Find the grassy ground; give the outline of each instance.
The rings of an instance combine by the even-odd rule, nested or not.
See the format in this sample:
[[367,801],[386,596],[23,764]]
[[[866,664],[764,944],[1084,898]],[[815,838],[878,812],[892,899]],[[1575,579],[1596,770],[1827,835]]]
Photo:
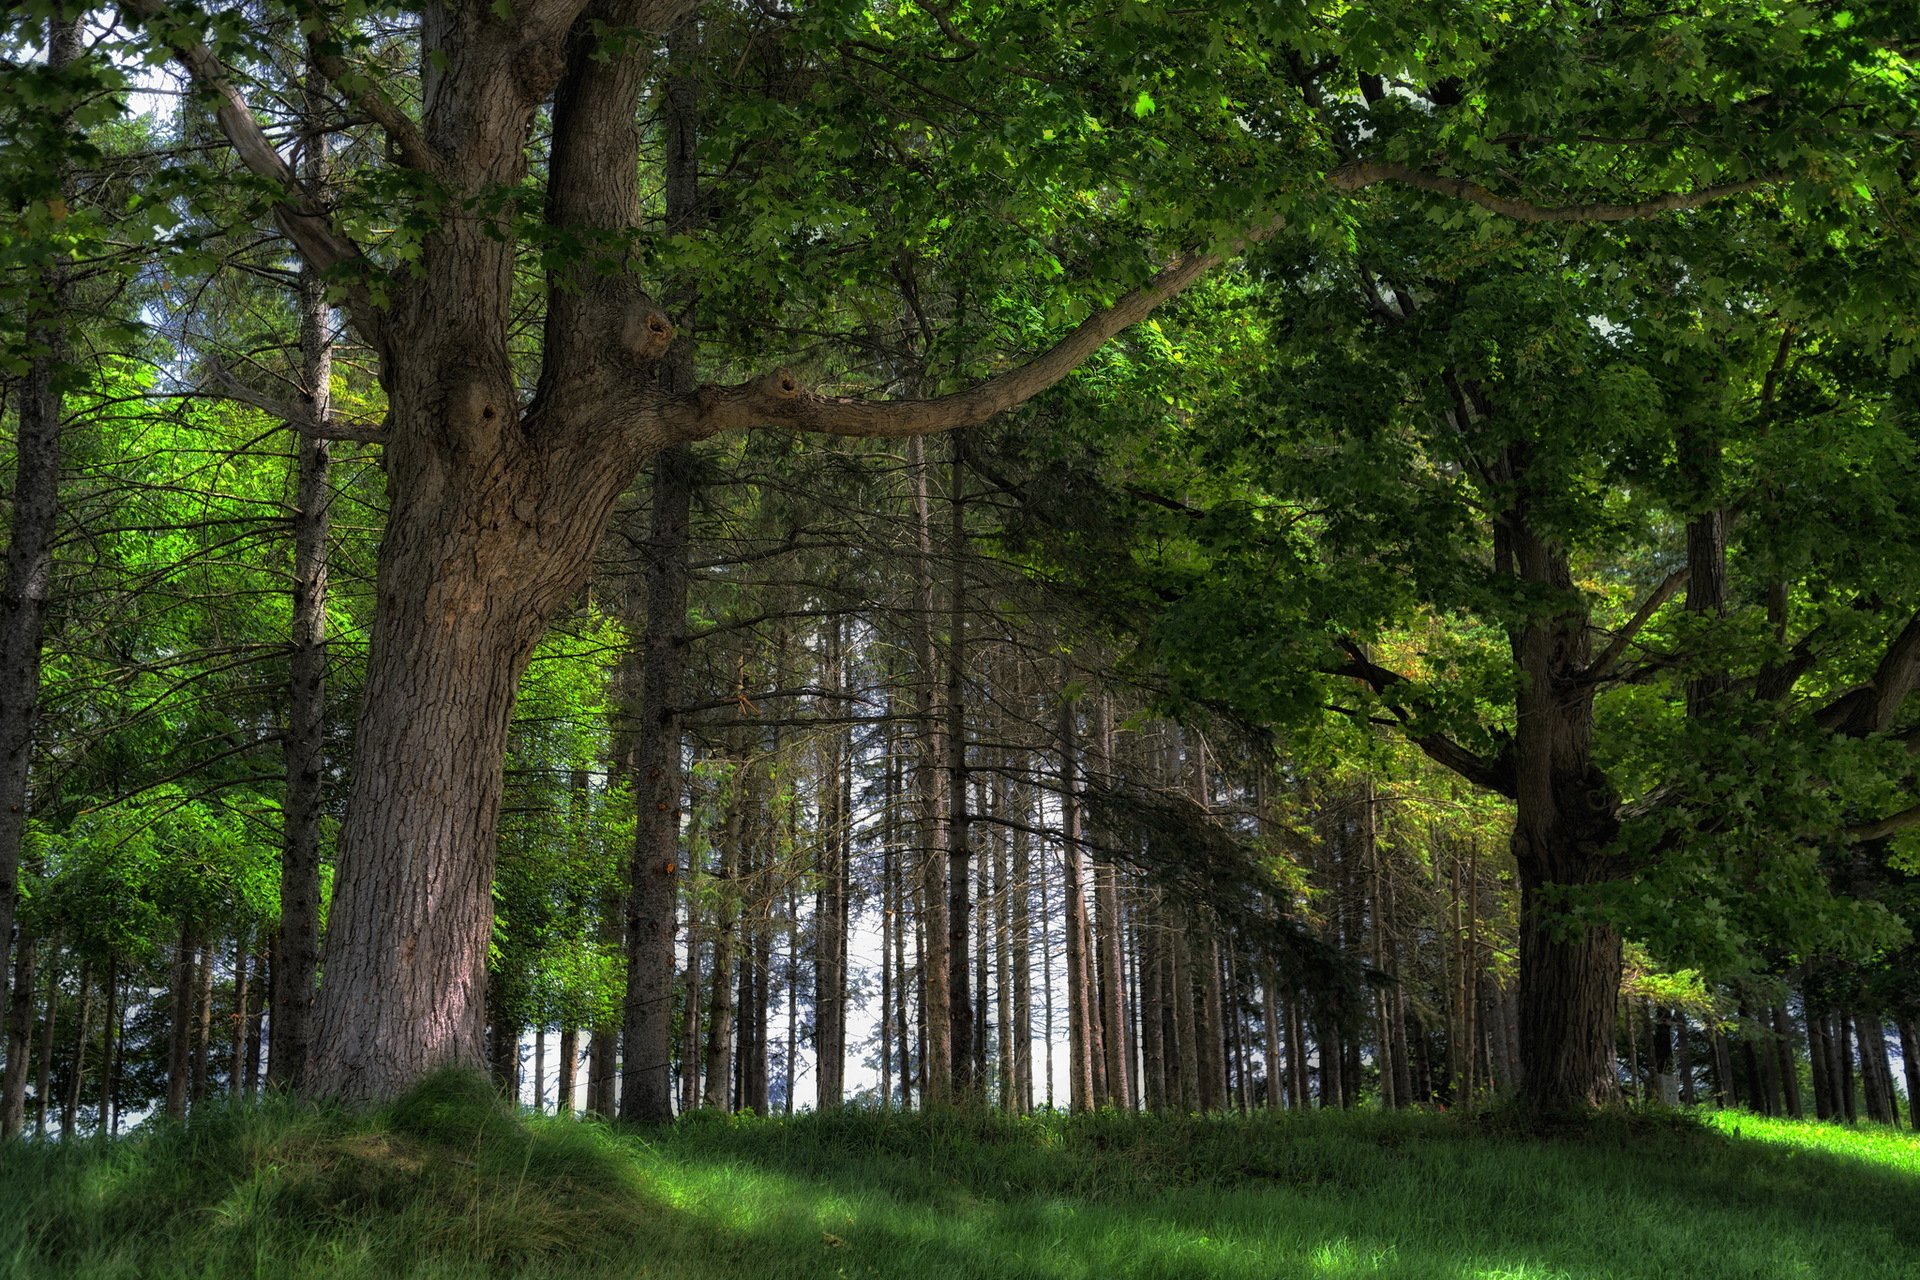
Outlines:
[[1910,1133],[1838,1129],[1729,1114],[1704,1120],[1622,1120],[1546,1138],[1510,1131],[1496,1121],[1370,1113],[1203,1119],[930,1117],[851,1113],[778,1122],[696,1117],[653,1137],[557,1119],[520,1123],[497,1110],[476,1083],[439,1079],[385,1115],[353,1119],[282,1104],[209,1117],[188,1130],[157,1130],[112,1144],[0,1151],[0,1276],[415,1277],[512,1276],[730,1278],[741,1277],[1087,1277],[1451,1277],[1498,1280],[1592,1277],[1910,1278],[1920,1273],[1920,1140]]

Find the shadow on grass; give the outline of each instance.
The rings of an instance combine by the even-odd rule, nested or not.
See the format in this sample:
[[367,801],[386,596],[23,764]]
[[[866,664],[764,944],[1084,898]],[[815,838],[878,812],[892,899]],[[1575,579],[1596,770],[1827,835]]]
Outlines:
[[[1920,1179],[1911,1172],[1817,1150],[1735,1138],[1700,1126],[1604,1126],[1577,1136],[1542,1139],[1505,1134],[1449,1117],[1364,1114],[1204,1119],[1075,1118],[1026,1123],[956,1115],[923,1119],[846,1114],[778,1124],[695,1120],[660,1140],[686,1178],[697,1170],[765,1203],[759,1221],[713,1223],[756,1240],[769,1255],[802,1254],[761,1274],[1059,1277],[1141,1276],[1780,1277],[1912,1277],[1920,1239]],[[684,1195],[681,1209],[698,1215],[711,1201]],[[825,1233],[835,1260],[815,1259]]]
[[0,1151],[0,1276],[669,1277],[696,1280],[773,1277],[1241,1278],[1378,1276],[1537,1280],[1547,1277],[1911,1277],[1920,1251],[1920,1143],[1886,1146],[1882,1163],[1819,1150],[1817,1139],[1754,1121],[1770,1142],[1690,1124],[1611,1126],[1543,1139],[1444,1116],[1365,1113],[1206,1118],[1094,1116],[1018,1119],[966,1112],[908,1115],[850,1111],[774,1122],[698,1115],[662,1131],[621,1131],[596,1123],[515,1119],[475,1080],[445,1076],[381,1115],[357,1117],[281,1103],[209,1115],[187,1130],[163,1127],[119,1143]]

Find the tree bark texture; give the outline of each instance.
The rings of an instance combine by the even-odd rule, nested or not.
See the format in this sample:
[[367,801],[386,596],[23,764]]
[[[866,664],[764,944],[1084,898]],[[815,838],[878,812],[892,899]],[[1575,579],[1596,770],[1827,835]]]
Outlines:
[[[53,555],[60,509],[59,489],[64,401],[60,381],[68,356],[68,271],[62,256],[52,257],[25,317],[29,356],[16,411],[10,531],[0,595],[0,1023],[5,1023],[11,988],[7,960],[14,942],[21,864],[28,816],[35,721],[39,706],[41,656],[53,574]],[[62,15],[48,20],[48,69],[56,73],[76,63],[84,51],[82,21]],[[59,186],[70,197],[72,177],[63,173]],[[30,1006],[33,992],[27,988],[18,997]]]
[[[280,883],[282,910],[277,943],[268,1069],[270,1082],[282,1088],[299,1087],[311,1052],[312,1018],[320,955],[321,829],[326,711],[327,615],[331,489],[331,442],[294,426],[294,444],[297,457],[290,650],[290,705],[283,746],[287,781]],[[301,380],[311,421],[324,422],[331,418],[332,317],[321,272],[309,263],[301,269],[299,287]],[[315,125],[326,108],[325,88],[316,71],[308,71],[303,101],[310,131],[306,143],[305,179],[314,190],[324,189],[329,168],[327,135]]]
[[1593,685],[1584,675],[1592,658],[1588,617],[1577,597],[1564,551],[1529,531],[1522,510],[1509,521],[1511,552],[1517,575],[1569,602],[1558,615],[1521,622],[1511,632],[1512,651],[1520,672],[1514,744],[1516,821],[1512,842],[1520,881],[1520,1056],[1523,1097],[1542,1110],[1565,1110],[1613,1104],[1619,1097],[1615,1051],[1616,1008],[1623,948],[1617,930],[1603,923],[1574,924],[1567,919],[1568,895],[1612,873],[1605,855],[1618,832],[1617,796],[1593,757]]

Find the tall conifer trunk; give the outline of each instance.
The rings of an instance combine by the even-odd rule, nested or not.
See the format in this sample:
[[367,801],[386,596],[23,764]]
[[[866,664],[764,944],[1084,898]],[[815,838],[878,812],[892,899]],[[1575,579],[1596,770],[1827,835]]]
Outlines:
[[[312,1014],[320,950],[320,846],[326,702],[326,638],[331,490],[331,442],[295,430],[297,463],[290,647],[289,719],[283,746],[287,783],[280,879],[281,915],[277,937],[268,1066],[269,1082],[284,1088],[300,1085],[311,1050]],[[321,273],[309,263],[301,269],[299,285],[301,378],[309,413],[317,423],[331,417],[331,314]],[[317,72],[309,71],[303,99],[309,128],[304,177],[315,190],[323,189],[329,170],[327,134],[317,125],[327,101]]]
[[[0,591],[0,1025],[6,1022],[10,991],[8,956],[14,941],[22,853],[26,831],[35,722],[39,707],[41,655],[53,574],[53,552],[59,516],[59,489],[64,398],[59,382],[67,357],[68,266],[58,254],[47,263],[24,317],[30,354],[17,401],[9,536]],[[57,73],[76,63],[84,51],[82,20],[61,14],[48,20],[48,69]],[[64,170],[59,185],[62,196],[71,196],[72,179]],[[30,986],[17,994],[30,1007],[34,997]],[[9,1072],[24,1075],[25,1065],[8,1063]]]

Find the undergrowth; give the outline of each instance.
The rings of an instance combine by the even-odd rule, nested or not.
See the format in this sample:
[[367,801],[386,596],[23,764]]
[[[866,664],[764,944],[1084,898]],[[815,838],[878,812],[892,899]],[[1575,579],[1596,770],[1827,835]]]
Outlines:
[[17,1145],[0,1152],[0,1277],[670,1277],[700,1280],[771,1277],[1247,1277],[1427,1276],[1506,1280],[1558,1277],[1910,1277],[1920,1249],[1920,1139],[1911,1134],[1767,1120],[1735,1113],[1625,1117],[1546,1131],[1515,1118],[1367,1112],[1232,1117],[1012,1116],[955,1110],[908,1114],[857,1110],[773,1120],[696,1113],[668,1130],[625,1131],[592,1121],[514,1117],[477,1078],[446,1074],[381,1113],[356,1115],[279,1100],[201,1115],[189,1127],[156,1124],[117,1142]]

